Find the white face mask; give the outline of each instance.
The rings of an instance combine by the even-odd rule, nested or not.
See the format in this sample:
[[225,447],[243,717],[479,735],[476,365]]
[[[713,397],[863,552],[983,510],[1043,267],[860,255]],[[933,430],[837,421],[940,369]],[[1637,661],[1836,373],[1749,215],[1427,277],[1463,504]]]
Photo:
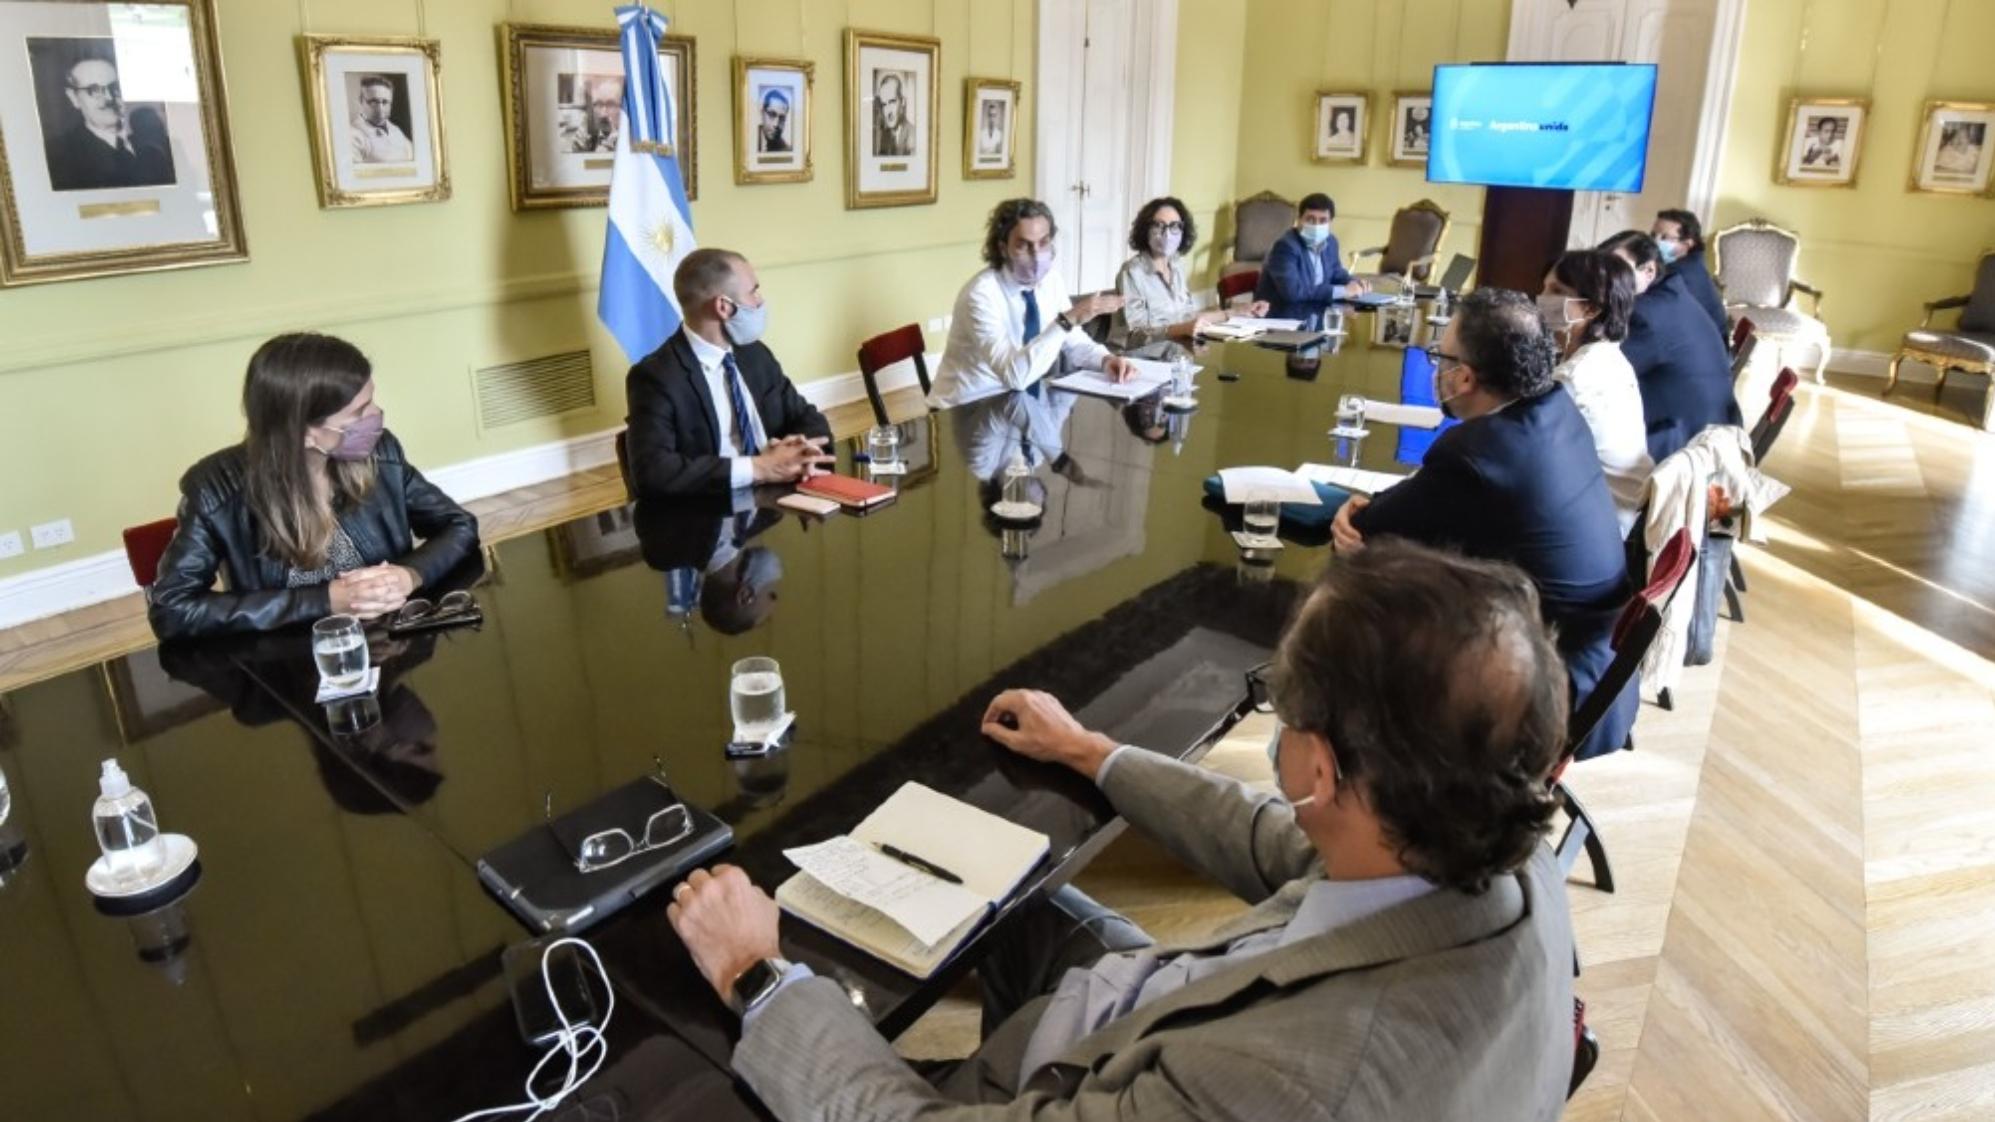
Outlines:
[[1282,788],[1282,783],[1279,766],[1279,752],[1283,737],[1284,727],[1277,723],[1275,732],[1269,743],[1268,750],[1269,759],[1274,778],[1274,787],[1277,797],[1288,804],[1293,811],[1310,805],[1318,799],[1314,794],[1300,799],[1291,799]]
[[1560,332],[1584,320],[1584,315],[1575,315],[1574,305],[1582,303],[1579,299],[1548,293],[1539,295],[1536,299],[1541,320],[1547,331]]

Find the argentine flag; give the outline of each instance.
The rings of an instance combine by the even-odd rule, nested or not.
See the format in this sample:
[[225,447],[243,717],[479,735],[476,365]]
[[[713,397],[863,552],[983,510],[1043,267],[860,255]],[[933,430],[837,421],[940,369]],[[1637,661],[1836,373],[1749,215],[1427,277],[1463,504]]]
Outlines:
[[679,262],[697,247],[677,158],[676,120],[657,47],[667,28],[667,19],[640,3],[615,8],[625,73],[623,125],[617,136],[608,209],[608,221],[599,292],[598,315],[633,363],[661,346],[681,324],[681,314],[672,290],[672,276]]

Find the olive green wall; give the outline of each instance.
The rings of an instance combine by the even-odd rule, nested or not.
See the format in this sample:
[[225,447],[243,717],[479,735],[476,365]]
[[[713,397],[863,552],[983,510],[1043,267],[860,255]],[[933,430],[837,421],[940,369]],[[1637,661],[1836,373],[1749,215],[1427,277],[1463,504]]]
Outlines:
[[[0,307],[0,533],[67,516],[75,522],[75,543],[0,562],[0,578],[117,549],[120,528],[171,514],[181,469],[240,435],[239,386],[245,359],[260,339],[284,329],[315,328],[348,336],[374,359],[389,421],[421,465],[442,466],[608,428],[622,421],[625,359],[594,319],[595,290],[606,212],[601,208],[518,214],[509,209],[499,93],[499,24],[510,20],[612,27],[610,0],[346,0],[303,4],[274,0],[219,0],[219,23],[251,260],[245,264],[6,290]],[[857,342],[878,329],[946,314],[975,260],[982,218],[997,200],[1031,190],[1031,131],[1022,134],[1017,178],[968,182],[961,177],[961,87],[967,74],[1022,80],[1025,121],[1033,113],[1034,0],[663,0],[674,31],[697,39],[699,192],[693,215],[701,243],[739,248],[755,259],[773,306],[769,340],[799,382],[853,370]],[[428,35],[442,42],[442,98],[454,197],[443,204],[332,211],[317,208],[296,44],[300,32],[415,35],[420,12]],[[941,38],[938,204],[848,212],[843,195],[843,31],[849,26]],[[815,179],[808,184],[733,185],[731,57],[737,53],[807,56],[816,62]],[[474,419],[472,369],[583,345],[594,352],[598,409],[481,433]]]
[[1229,260],[1230,206],[1238,193],[1234,154],[1240,125],[1248,5],[1238,0],[1180,0],[1175,86],[1171,192],[1187,204],[1200,234],[1190,253],[1193,287],[1212,285],[1219,267]]
[[[1995,42],[1995,4],[1971,0],[1753,0],[1749,5],[1721,172],[1720,194],[1711,223],[1714,229],[1760,216],[1801,235],[1800,279],[1826,291],[1823,315],[1839,348],[1892,352],[1904,331],[1917,324],[1923,302],[1968,291],[1973,261],[1995,245],[1995,200],[1908,191],[1926,99],[1995,100],[1995,71],[1986,60],[1988,45]],[[1869,97],[1872,111],[1853,189],[1780,186],[1773,181],[1777,155],[1786,137],[1788,100],[1795,95]]]

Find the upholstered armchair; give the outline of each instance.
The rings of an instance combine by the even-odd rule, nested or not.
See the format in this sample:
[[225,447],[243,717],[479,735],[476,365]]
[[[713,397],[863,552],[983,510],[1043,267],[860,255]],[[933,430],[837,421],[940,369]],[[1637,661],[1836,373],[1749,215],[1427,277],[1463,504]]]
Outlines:
[[1233,259],[1221,269],[1221,277],[1252,270],[1258,271],[1276,240],[1293,225],[1296,216],[1294,203],[1267,190],[1235,203],[1234,216]]
[[1430,278],[1439,249],[1448,229],[1450,214],[1431,200],[1423,199],[1398,210],[1394,215],[1386,245],[1353,251],[1348,267],[1355,272],[1361,259],[1371,255],[1379,258],[1377,273],[1361,275],[1373,282],[1382,277],[1392,277],[1408,288],[1413,281],[1426,282]]
[[[1979,260],[1971,293],[1926,303],[1920,328],[1907,333],[1890,364],[1884,393],[1889,394],[1897,383],[1901,364],[1908,359],[1930,365],[1936,370],[1935,400],[1939,399],[1950,369],[1989,377],[1992,383],[1983,404],[1980,425],[1983,430],[1995,432],[1995,251],[1988,251]],[[1936,313],[1959,309],[1955,330],[1934,329],[1931,322]]]
[[[1732,323],[1743,317],[1753,320],[1761,346],[1774,348],[1776,367],[1802,365],[1789,358],[1790,348],[1812,349],[1814,380],[1820,384],[1833,346],[1828,330],[1819,317],[1823,292],[1794,278],[1799,249],[1798,235],[1759,218],[1719,231],[1712,243],[1716,276]],[[1794,308],[1797,295],[1807,295],[1811,301],[1808,314]]]

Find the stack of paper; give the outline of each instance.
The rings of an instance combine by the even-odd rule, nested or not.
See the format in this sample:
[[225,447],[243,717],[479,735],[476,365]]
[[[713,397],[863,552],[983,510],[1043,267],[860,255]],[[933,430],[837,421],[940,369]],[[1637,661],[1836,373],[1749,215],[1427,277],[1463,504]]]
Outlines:
[[1222,469],[1219,473],[1226,503],[1233,504],[1255,501],[1273,501],[1306,505],[1320,505],[1321,500],[1310,483],[1295,472],[1273,467],[1255,466]]
[[1442,411],[1433,406],[1388,402],[1365,399],[1366,420],[1417,428],[1429,429],[1438,428],[1443,419]]
[[[1053,387],[1071,392],[1123,401],[1133,401],[1148,395],[1171,382],[1172,372],[1170,364],[1153,360],[1127,358],[1136,373],[1129,381],[1119,383],[1099,372],[1091,371],[1076,372],[1053,379],[1049,382]],[[1193,367],[1194,375],[1199,368]]]
[[1403,480],[1405,476],[1350,467],[1318,464],[1303,464],[1296,474],[1304,480],[1332,485],[1357,494],[1376,495]]

